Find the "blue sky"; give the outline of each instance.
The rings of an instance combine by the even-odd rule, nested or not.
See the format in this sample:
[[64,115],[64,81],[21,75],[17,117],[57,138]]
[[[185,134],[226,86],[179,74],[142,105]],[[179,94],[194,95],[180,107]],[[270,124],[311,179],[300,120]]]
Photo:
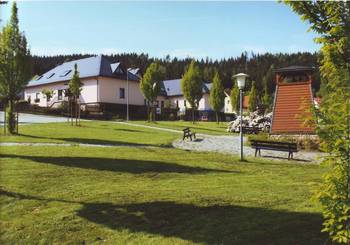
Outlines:
[[[238,55],[244,51],[259,53],[270,52],[281,52],[316,51],[320,48],[313,41],[315,34],[308,31],[308,24],[301,21],[299,17],[286,6],[276,2],[140,2],[126,2],[104,1],[100,2],[68,1],[53,2],[45,1],[18,2],[21,31],[25,32],[33,54],[46,55],[80,53],[88,53],[105,54],[125,52],[147,53],[153,57],[164,57],[168,54],[172,57],[191,57],[200,58],[207,57],[215,59],[225,58]],[[8,18],[10,13],[10,4],[0,11],[4,23]]]

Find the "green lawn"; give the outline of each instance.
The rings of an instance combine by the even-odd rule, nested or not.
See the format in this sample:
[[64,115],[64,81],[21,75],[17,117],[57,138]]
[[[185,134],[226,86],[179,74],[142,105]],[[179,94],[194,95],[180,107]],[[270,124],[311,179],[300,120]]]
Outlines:
[[218,124],[215,122],[205,122],[199,121],[194,124],[191,123],[193,122],[185,121],[159,121],[155,122],[137,121],[131,121],[131,123],[133,123],[151,126],[173,129],[178,130],[182,130],[187,127],[190,127],[194,132],[213,135],[229,135],[233,133],[227,133],[227,122],[221,122]]
[[72,126],[67,123],[58,123],[38,124],[24,125],[19,127],[19,136],[4,136],[2,130],[0,134],[0,142],[36,142],[59,143],[68,143],[105,144],[110,144],[114,145],[121,144],[125,144],[141,146],[154,145],[161,145],[166,146],[170,145],[173,140],[182,136],[181,134],[164,132],[162,131],[140,127],[122,125],[115,123],[99,121],[83,121],[80,127]]
[[[100,147],[60,146],[7,146],[0,149],[0,244],[137,244],[323,244],[326,238],[320,233],[322,219],[318,205],[310,201],[312,190],[318,187],[321,176],[326,170],[321,166],[251,159],[247,162],[241,163],[234,157],[222,154],[190,152],[167,147],[171,141],[180,135],[170,133],[103,122],[90,122],[79,128],[59,124],[22,126],[20,132],[27,136],[3,137],[3,141],[27,141],[31,139],[35,141],[80,142],[106,142],[111,143],[128,142],[131,147]],[[135,143],[141,147],[132,147]]]

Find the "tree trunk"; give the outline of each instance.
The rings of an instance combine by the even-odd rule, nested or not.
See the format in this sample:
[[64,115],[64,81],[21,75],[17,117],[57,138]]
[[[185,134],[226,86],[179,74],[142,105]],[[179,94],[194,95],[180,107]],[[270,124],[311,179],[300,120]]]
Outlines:
[[71,102],[70,105],[71,111],[70,116],[71,124],[73,127],[73,98],[71,98]]
[[219,116],[217,111],[216,113],[216,121],[218,125],[219,123]]
[[15,132],[15,121],[14,106],[14,102],[11,100],[9,100],[7,108],[5,113],[8,115],[6,115],[7,123],[6,121],[7,130],[10,134],[14,134]]
[[78,110],[78,124],[80,127],[81,110],[80,103],[79,101]]
[[78,109],[77,96],[75,96],[75,124],[77,127],[78,123],[77,121],[78,117]]
[[6,114],[6,110],[7,106],[8,105],[4,104],[4,135],[6,135],[6,130],[7,124],[6,121],[7,123]]
[[150,107],[148,102],[147,105],[147,121],[150,122]]
[[195,118],[194,107],[191,108],[192,112],[192,124],[196,123],[195,122]]

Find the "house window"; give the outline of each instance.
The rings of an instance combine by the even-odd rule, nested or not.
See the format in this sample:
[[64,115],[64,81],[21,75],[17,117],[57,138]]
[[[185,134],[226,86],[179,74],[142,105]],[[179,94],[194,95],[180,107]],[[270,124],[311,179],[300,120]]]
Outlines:
[[161,108],[164,108],[164,101],[161,101]]
[[56,73],[52,73],[51,75],[46,78],[48,79],[54,76],[55,74]]
[[72,70],[69,70],[65,71],[62,75],[61,73],[60,77],[64,77],[68,75],[71,71]]
[[159,101],[157,99],[156,104],[157,109],[159,106]]
[[40,101],[40,97],[39,99],[40,93],[36,93],[36,96],[34,101],[35,103],[39,103]]
[[119,95],[120,99],[125,99],[125,89],[124,88],[120,88],[119,91]]
[[63,92],[63,90],[58,90],[58,100],[62,100]]
[[176,101],[176,108],[180,107],[179,106],[179,103],[177,99]]
[[186,100],[184,100],[184,107],[186,107]]

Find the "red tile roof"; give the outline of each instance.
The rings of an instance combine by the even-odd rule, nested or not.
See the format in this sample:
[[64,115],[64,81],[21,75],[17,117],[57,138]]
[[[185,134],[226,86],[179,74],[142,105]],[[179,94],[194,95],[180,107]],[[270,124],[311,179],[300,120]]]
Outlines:
[[308,107],[309,109],[313,102],[311,87],[311,83],[291,83],[287,84],[281,84],[276,87],[276,94],[272,124],[271,133],[314,133],[314,127],[310,127],[303,124],[304,120],[303,118],[304,117]]

